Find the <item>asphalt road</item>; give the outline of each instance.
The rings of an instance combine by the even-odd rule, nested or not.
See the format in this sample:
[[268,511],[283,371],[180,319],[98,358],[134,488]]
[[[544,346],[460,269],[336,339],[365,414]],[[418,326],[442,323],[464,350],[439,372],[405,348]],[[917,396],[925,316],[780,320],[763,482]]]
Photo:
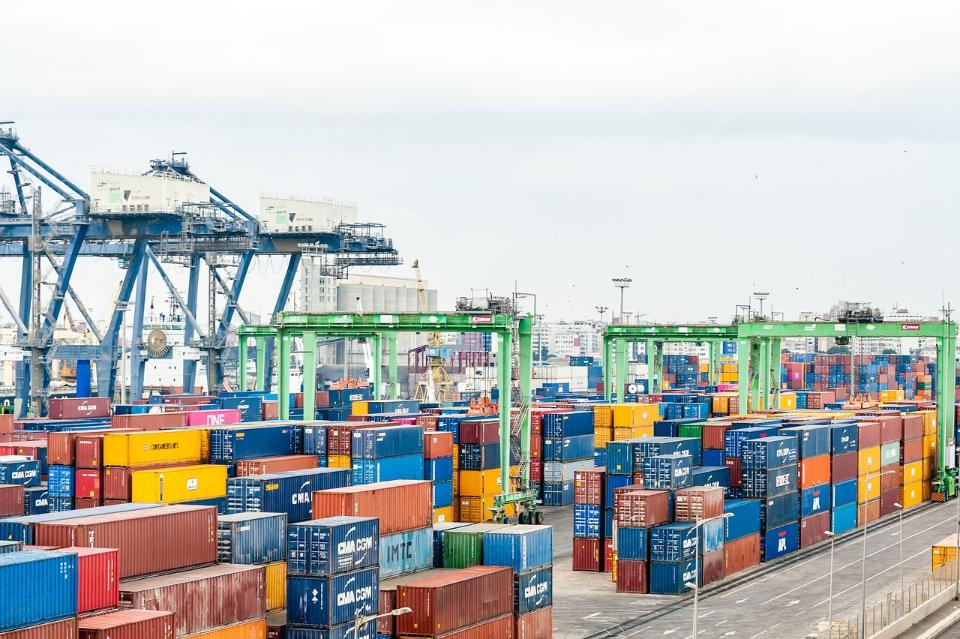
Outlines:
[[[746,578],[737,578],[704,588],[699,605],[698,639],[805,637],[827,621],[830,555],[828,543],[762,566]],[[554,637],[561,639],[599,639],[607,637],[668,637],[672,639],[692,639],[692,597],[617,594],[608,575],[571,571],[572,516],[570,507],[548,511],[546,522],[555,525],[554,603]],[[958,506],[956,502],[926,506],[904,517],[903,526],[904,580],[929,572],[931,545],[956,530]],[[867,602],[900,586],[900,545],[896,516],[872,527],[867,537]],[[855,615],[861,602],[862,532],[835,542],[833,614],[836,621]]]

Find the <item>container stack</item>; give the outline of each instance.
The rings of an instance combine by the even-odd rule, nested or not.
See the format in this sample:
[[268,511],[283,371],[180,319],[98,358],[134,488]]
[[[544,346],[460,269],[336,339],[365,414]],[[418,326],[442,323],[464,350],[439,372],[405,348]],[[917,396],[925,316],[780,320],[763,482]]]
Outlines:
[[103,435],[89,440],[85,436],[76,440],[76,462],[78,467],[93,467],[98,470],[102,468],[102,491],[105,505],[132,501],[133,472],[143,470],[201,464],[204,459],[204,439],[206,431],[195,429],[178,429],[173,430],[135,432]]
[[266,612],[275,612],[285,609],[286,591],[287,519],[284,513],[258,513],[252,512],[225,515],[217,518],[217,532],[218,561],[225,564],[256,565],[264,567],[265,594]]
[[[606,523],[603,503],[605,488],[605,468],[592,468],[594,469],[576,471],[574,483],[573,530],[574,546],[591,546],[585,551],[582,547],[574,553],[574,557],[593,556],[599,557],[605,536],[604,534]],[[600,569],[599,563],[579,567],[575,561],[574,569]]]
[[499,436],[499,420],[486,419],[465,419],[459,421],[458,449],[459,455],[459,477],[458,488],[459,520],[467,522],[481,522],[490,519],[494,498],[502,492],[500,465],[501,444]]
[[422,426],[412,425],[398,425],[362,428],[352,431],[352,459],[353,485],[360,485],[400,479],[422,479],[424,475],[424,432]]
[[761,559],[761,530],[760,521],[762,502],[756,500],[740,499],[726,501],[724,505],[724,513],[731,515],[724,520],[724,575],[727,577],[760,564]]
[[725,572],[725,530],[723,517],[724,511],[724,495],[722,487],[705,487],[699,486],[678,490],[675,495],[675,521],[680,522],[691,522],[700,524],[697,544],[699,581],[697,585],[707,585],[723,579]]
[[831,467],[832,431],[829,424],[815,424],[781,429],[783,435],[796,435],[798,439],[798,449],[799,463],[798,480],[800,492],[800,521],[799,542],[801,549],[827,539],[826,531],[831,531],[831,477],[830,473]]
[[903,429],[904,423],[903,417],[899,413],[892,415],[884,415],[877,417],[881,422],[880,515],[882,517],[896,512],[900,497],[900,487],[902,479],[901,448],[904,433]]
[[350,470],[339,468],[319,468],[315,469],[234,478],[227,480],[226,513],[258,512],[285,513],[288,523],[295,523],[311,519],[312,492],[349,486],[352,476]]
[[433,506],[435,522],[452,521],[456,520],[453,507],[454,499],[454,477],[453,434],[448,432],[424,432],[424,472],[423,479],[433,481]]
[[628,487],[615,489],[613,500],[614,507],[613,520],[615,552],[614,572],[617,591],[641,593],[652,591],[651,577],[654,566],[648,564],[648,556],[651,561],[671,562],[678,561],[662,551],[658,554],[650,553],[648,549],[653,546],[653,531],[670,521],[670,492],[647,490],[638,487]]
[[552,636],[553,552],[552,527],[539,525],[510,526],[484,533],[482,537],[483,553],[483,564],[490,566],[507,566],[513,569],[513,614],[515,618],[515,637],[523,637],[527,639],[548,639]]
[[[742,497],[761,499],[761,546],[762,560],[767,561],[799,549],[799,517],[800,495],[798,489],[798,441],[796,437],[772,436],[759,439],[745,439],[741,441],[742,452],[741,463],[743,467],[741,485]],[[728,431],[730,435],[739,431]]]
[[830,530],[835,534],[840,534],[857,527],[858,462],[859,430],[856,422],[843,422],[831,425],[831,519]]
[[578,470],[583,470],[594,467],[594,411],[574,411],[572,412],[546,414],[543,418],[543,501],[545,505],[556,506],[573,504],[574,473]]
[[880,504],[879,500],[881,492],[880,478],[881,460],[881,423],[876,421],[863,421],[858,423],[858,477],[857,481],[858,495],[858,507],[857,526],[861,527],[867,523],[874,521],[880,517]]

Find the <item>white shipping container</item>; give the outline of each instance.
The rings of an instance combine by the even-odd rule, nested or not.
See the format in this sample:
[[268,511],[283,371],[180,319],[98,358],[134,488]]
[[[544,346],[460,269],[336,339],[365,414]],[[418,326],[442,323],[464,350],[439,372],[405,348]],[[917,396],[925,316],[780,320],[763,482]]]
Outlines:
[[94,170],[91,174],[91,206],[93,212],[126,213],[155,212],[178,212],[184,203],[210,203],[210,187],[202,182],[172,174],[162,174],[140,175]]
[[268,232],[285,232],[292,233],[332,231],[341,223],[355,223],[357,219],[357,206],[353,203],[326,198],[314,199],[260,195],[260,220],[263,229]]

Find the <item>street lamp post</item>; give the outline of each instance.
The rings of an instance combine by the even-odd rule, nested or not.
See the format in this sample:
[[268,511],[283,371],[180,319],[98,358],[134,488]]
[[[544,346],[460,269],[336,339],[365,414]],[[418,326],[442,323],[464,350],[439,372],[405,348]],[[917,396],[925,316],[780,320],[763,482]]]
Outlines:
[[900,584],[900,597],[901,611],[903,607],[904,587],[903,544],[903,531],[902,524],[904,507],[899,503],[894,503],[894,505],[898,510],[899,519],[898,524],[899,558],[900,564],[899,568]]
[[[867,516],[866,507],[864,503],[864,524],[863,537],[861,587],[861,611],[859,627],[859,635],[860,639],[865,639],[866,591],[866,558],[867,536],[869,524],[869,520]],[[897,473],[892,469],[877,475],[877,481],[882,481],[883,476]]]
[[693,581],[683,584],[687,588],[693,590],[694,594],[692,637],[696,639],[698,632],[698,609],[700,586],[699,567],[700,541],[700,530],[704,524],[718,519],[723,520],[732,517],[734,513],[725,513],[719,516],[706,519],[697,519],[694,529],[696,533],[694,567],[694,574]]
[[836,535],[833,531],[825,531],[825,533],[830,539],[830,560],[829,583],[828,608],[828,639],[832,639],[833,604],[832,602],[833,590],[834,556],[835,539]]
[[412,612],[412,609],[408,607],[402,607],[386,613],[366,616],[358,613],[354,620],[354,628],[353,637],[360,637],[360,631],[372,622],[382,618],[393,616],[398,616]]
[[628,277],[619,277],[612,280],[615,286],[620,289],[620,324],[624,323],[624,290],[629,287],[633,280]]

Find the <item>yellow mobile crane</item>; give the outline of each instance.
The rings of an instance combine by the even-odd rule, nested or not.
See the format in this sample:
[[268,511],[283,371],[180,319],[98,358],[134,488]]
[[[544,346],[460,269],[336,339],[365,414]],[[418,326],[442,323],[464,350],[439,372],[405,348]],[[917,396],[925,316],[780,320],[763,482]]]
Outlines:
[[[445,370],[442,357],[439,350],[443,343],[442,333],[432,332],[427,335],[428,355],[428,367],[421,375],[415,391],[415,400],[425,402],[443,402],[450,399],[453,388],[453,381]],[[425,286],[420,269],[419,260],[415,259],[412,265],[416,275],[417,284],[418,312],[428,312]]]

